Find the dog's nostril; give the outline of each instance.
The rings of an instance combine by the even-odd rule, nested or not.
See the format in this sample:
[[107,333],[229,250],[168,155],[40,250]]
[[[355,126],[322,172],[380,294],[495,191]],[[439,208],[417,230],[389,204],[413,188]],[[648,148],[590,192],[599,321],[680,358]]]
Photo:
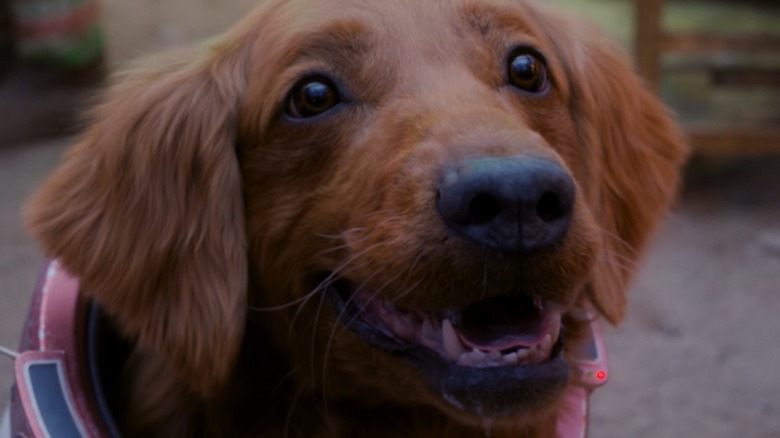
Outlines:
[[539,199],[536,209],[537,216],[543,221],[548,223],[565,216],[569,213],[569,207],[557,193],[547,191]]
[[575,195],[574,182],[565,170],[558,164],[534,157],[481,157],[465,160],[445,169],[444,176],[437,186],[436,207],[440,215],[451,230],[473,242],[511,254],[523,254],[556,243],[565,235],[572,217]]
[[488,223],[498,216],[502,208],[501,203],[496,197],[488,193],[478,193],[472,200],[469,205],[469,218],[472,224],[484,224]]

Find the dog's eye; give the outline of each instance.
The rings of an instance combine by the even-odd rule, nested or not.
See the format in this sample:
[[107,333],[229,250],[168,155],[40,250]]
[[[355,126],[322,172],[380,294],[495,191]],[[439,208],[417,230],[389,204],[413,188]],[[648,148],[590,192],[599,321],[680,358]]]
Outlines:
[[335,86],[330,80],[320,77],[304,79],[294,87],[288,97],[286,113],[293,118],[307,118],[315,116],[324,112],[337,105],[340,101],[340,96]]
[[521,49],[516,51],[510,56],[508,64],[508,78],[510,83],[514,86],[522,90],[532,93],[540,93],[545,91],[548,81],[548,76],[546,67],[540,56],[527,49]]

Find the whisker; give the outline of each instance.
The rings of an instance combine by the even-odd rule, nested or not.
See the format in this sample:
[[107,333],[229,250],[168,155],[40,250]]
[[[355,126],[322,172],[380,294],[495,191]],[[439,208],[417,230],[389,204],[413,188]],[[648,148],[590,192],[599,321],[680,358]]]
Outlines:
[[[348,307],[356,297],[353,295],[348,298],[336,319],[328,339],[323,357],[323,362],[322,377],[324,382],[327,372],[327,366],[328,360],[336,334],[340,326],[338,323],[343,317]],[[350,320],[350,321],[343,325],[346,327],[352,323],[359,314],[363,312],[370,302],[377,296],[379,292],[391,282],[392,282],[395,277],[387,282],[375,292]],[[370,279],[381,273],[386,267],[386,266],[372,274],[361,283],[356,290],[363,289],[370,280]],[[323,401],[327,406],[327,400],[325,392],[323,390]]]
[[341,245],[337,245],[323,250],[313,255],[310,259],[317,259],[324,255],[341,250],[347,248],[353,247],[357,244],[362,243],[369,239],[370,239],[371,235],[364,235],[361,239],[355,240],[348,242],[342,237],[345,235],[359,230],[362,231],[362,228],[355,228],[346,231],[338,235],[326,235],[316,234],[317,235],[329,239],[342,241]]
[[249,306],[249,311],[260,312],[272,312],[282,310],[293,306],[309,299],[311,295],[317,292],[316,289],[304,295],[286,303],[280,305],[274,306],[261,307],[255,306]]
[[637,250],[627,242],[623,238],[616,234],[610,231],[603,227],[601,227],[600,230],[602,235],[608,238],[615,243],[620,247],[624,248],[629,254],[633,256],[637,256],[638,254]]
[[[311,375],[313,380],[316,373],[314,366],[315,361],[313,360],[316,347],[316,332],[321,316],[326,296],[323,292],[327,291],[329,287],[343,275],[363,268],[368,263],[355,263],[367,253],[378,248],[388,244],[387,242],[380,242],[366,248],[344,260],[323,279],[309,292],[303,296],[281,306],[275,306],[276,309],[288,308],[296,304],[298,306],[289,325],[288,336],[288,342],[290,342],[299,317],[306,306],[317,294],[320,298],[312,325],[312,333],[310,339],[311,364],[312,366]],[[267,310],[272,308],[266,308],[262,310]]]
[[[318,328],[323,305],[326,294],[320,294],[320,298],[312,327],[310,345],[310,353],[309,357],[313,359],[310,360],[310,372],[312,381],[316,381],[315,378],[316,371],[315,366],[315,359],[314,361],[317,335],[317,326]],[[324,386],[324,374],[323,376],[323,403],[327,409],[327,404]],[[327,359],[323,359],[324,362]]]
[[[270,312],[282,310],[296,305],[309,299],[311,294],[312,296],[318,292],[317,287],[305,295],[288,302],[280,305],[263,307],[251,306],[250,305],[249,310],[259,312]],[[311,259],[316,259],[327,254],[348,248],[356,243],[360,243],[368,239],[371,236],[366,236],[361,239],[352,242],[351,244],[345,243],[328,248],[317,253]],[[341,239],[343,235],[352,232],[363,230],[363,228],[354,228],[344,232],[340,235],[334,235],[314,234],[319,236],[331,239]],[[377,245],[369,247],[368,250],[372,249]],[[349,259],[345,262],[341,264],[349,263]]]
[[[333,240],[340,240],[344,238],[344,235],[352,233],[362,232],[367,229],[363,227],[355,227],[341,232],[337,234],[314,233],[315,236]],[[369,237],[365,236],[363,240]]]
[[423,282],[423,277],[416,282],[410,286],[403,292],[395,297],[393,301],[395,301],[404,297],[415,290],[416,290],[419,285]]
[[292,378],[295,373],[301,366],[299,363],[298,365],[291,367],[290,371],[278,381],[276,385],[272,389],[269,393],[267,400],[269,403],[272,401],[275,394],[277,390],[281,389],[284,383],[288,380]]
[[291,430],[293,415],[296,406],[301,396],[305,390],[302,386],[297,392],[290,404],[287,414],[285,418],[284,429],[285,437],[291,437]]
[[[330,285],[346,272],[352,272],[362,267],[364,265],[354,266],[349,266],[352,264],[358,259],[366,253],[384,245],[386,243],[380,242],[366,248],[359,252],[354,254],[342,262],[323,280],[310,292],[306,295],[307,297],[300,305],[294,316],[291,325],[291,329],[295,322],[298,316],[309,300],[313,296],[328,289]],[[346,267],[351,267],[350,271],[345,271]]]
[[[412,262],[408,269],[406,269],[407,274],[403,281],[403,284],[407,282],[417,266],[417,265],[424,255],[424,253],[420,253]],[[404,292],[398,295],[393,297],[392,302],[395,302],[405,296],[421,284],[424,278],[425,277],[421,276],[416,283],[409,288]]]
[[[298,307],[291,321],[288,335],[291,336],[295,324],[300,313],[309,301],[316,295],[328,289],[333,282],[341,275],[343,274],[348,266],[365,253],[381,245],[379,244],[371,246],[343,261],[324,279],[319,282],[311,291],[306,294],[287,303],[281,305],[269,307],[250,307],[250,310],[260,312],[276,311],[288,308],[297,305]],[[360,268],[362,266],[351,266],[352,270]]]
[[627,256],[618,253],[614,251],[603,250],[599,255],[600,260],[611,266],[616,267],[621,270],[628,273],[633,272],[636,264],[635,260]]

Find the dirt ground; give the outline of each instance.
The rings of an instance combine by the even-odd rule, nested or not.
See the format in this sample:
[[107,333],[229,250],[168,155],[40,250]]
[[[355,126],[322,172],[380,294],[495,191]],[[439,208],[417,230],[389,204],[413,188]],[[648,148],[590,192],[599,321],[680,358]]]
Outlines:
[[612,381],[594,396],[594,437],[780,437],[780,351],[775,347],[780,330],[780,200],[780,157],[759,158],[693,164],[680,206],[667,220],[644,259],[630,297],[630,307],[627,319],[619,328],[608,332],[608,349],[611,357]]
[[[680,204],[666,219],[643,260],[630,294],[629,316],[620,327],[607,329],[607,345],[611,366],[610,383],[593,395],[591,436],[597,438],[654,437],[686,437],[743,438],[780,436],[780,306],[780,153],[775,157],[697,161],[691,168]],[[21,227],[19,216],[22,201],[52,168],[70,140],[60,139],[0,148],[0,345],[15,346],[43,255]],[[180,0],[122,2],[118,0],[105,0],[110,61],[115,65],[135,54],[213,34],[250,8],[255,0],[190,0],[187,4]],[[12,363],[0,356],[0,391],[11,385]],[[608,0],[595,4],[599,9],[627,13],[626,2]],[[621,21],[613,31],[620,40],[627,36]],[[596,20],[616,21],[590,9]],[[5,407],[6,397],[0,392],[0,411]],[[181,14],[183,9],[200,11],[192,14]]]

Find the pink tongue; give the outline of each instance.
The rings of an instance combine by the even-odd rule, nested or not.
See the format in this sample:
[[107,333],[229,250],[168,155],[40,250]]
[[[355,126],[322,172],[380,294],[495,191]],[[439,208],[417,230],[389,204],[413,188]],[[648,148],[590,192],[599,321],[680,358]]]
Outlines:
[[542,343],[552,324],[554,312],[545,309],[531,297],[520,294],[502,294],[470,305],[462,311],[460,320],[454,327],[461,342],[467,347],[489,352],[522,348],[529,348]]
[[[528,331],[528,327],[515,327],[507,326],[495,326],[483,327],[478,330],[472,328],[465,330],[455,326],[455,330],[459,338],[464,345],[473,349],[475,348],[484,351],[492,351],[511,350],[519,348],[529,348],[542,343],[545,335],[549,330],[549,321],[546,317],[545,320],[532,330]],[[462,333],[468,330],[468,334]]]

